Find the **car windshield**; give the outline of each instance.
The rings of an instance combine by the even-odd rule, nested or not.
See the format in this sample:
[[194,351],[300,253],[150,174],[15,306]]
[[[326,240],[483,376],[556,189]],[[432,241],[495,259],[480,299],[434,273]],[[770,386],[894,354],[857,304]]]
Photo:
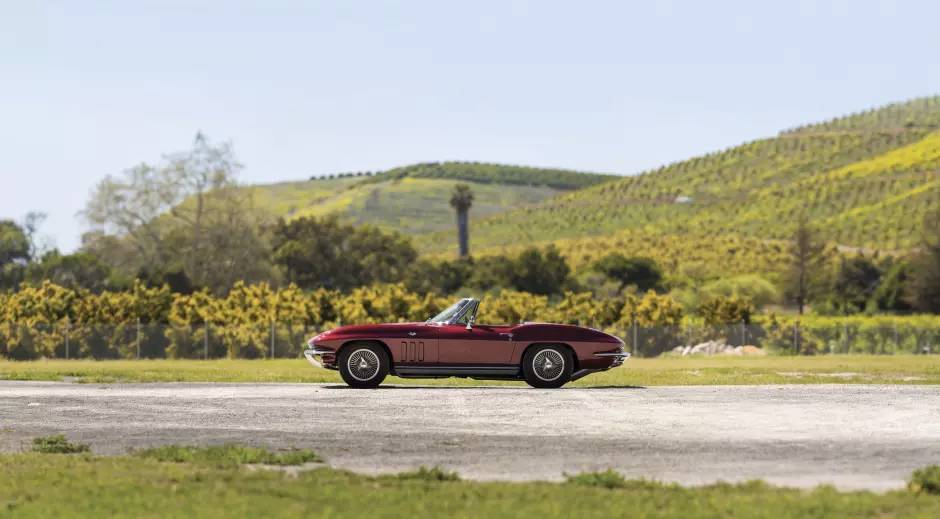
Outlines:
[[465,298],[455,303],[445,310],[427,321],[429,323],[443,323],[448,322],[461,311],[468,301]]

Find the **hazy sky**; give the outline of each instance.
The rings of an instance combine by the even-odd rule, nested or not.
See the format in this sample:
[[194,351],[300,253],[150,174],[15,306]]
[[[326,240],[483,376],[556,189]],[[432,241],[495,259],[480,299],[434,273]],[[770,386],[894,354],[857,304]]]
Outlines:
[[73,250],[84,227],[74,214],[84,207],[90,188],[103,176],[187,147],[198,129],[214,140],[231,140],[245,167],[243,181],[271,182],[333,172],[383,169],[420,161],[477,160],[630,174],[665,163],[777,133],[780,129],[915,96],[940,93],[940,1],[626,1],[550,0],[398,1],[82,1],[0,1],[0,218],[18,218],[31,209],[50,213],[45,230],[62,250]]

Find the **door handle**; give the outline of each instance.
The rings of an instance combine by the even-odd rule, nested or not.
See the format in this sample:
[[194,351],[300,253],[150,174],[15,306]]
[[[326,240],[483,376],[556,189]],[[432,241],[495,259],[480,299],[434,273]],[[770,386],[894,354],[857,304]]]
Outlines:
[[411,336],[415,336],[416,334],[416,332],[409,332],[408,335]]
[[510,341],[514,335],[511,333],[501,333],[498,335],[502,336],[504,335],[509,337],[508,338]]

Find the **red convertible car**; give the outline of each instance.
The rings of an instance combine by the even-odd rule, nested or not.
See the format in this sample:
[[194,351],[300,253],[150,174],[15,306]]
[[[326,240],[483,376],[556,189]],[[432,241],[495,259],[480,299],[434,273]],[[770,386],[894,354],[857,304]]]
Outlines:
[[479,380],[525,380],[529,385],[539,388],[556,388],[590,374],[620,366],[629,356],[619,338],[593,329],[569,325],[527,322],[519,325],[488,325],[475,323],[475,318],[481,301],[466,297],[424,323],[402,323],[346,326],[321,333],[310,340],[304,354],[309,362],[319,368],[339,370],[344,381],[350,386],[358,388],[375,388],[390,374],[404,378],[430,378],[467,377]]

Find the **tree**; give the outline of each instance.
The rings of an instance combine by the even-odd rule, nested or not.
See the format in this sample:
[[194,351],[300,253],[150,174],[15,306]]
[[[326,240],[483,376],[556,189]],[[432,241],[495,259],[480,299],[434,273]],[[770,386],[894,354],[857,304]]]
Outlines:
[[346,290],[365,285],[402,281],[410,264],[417,260],[417,253],[408,238],[396,232],[386,233],[371,225],[356,227],[340,222],[337,216],[333,215],[321,218],[305,217],[289,221],[281,219],[275,225],[272,232],[274,262],[282,269],[287,281],[306,289],[315,289],[321,287]]
[[29,239],[24,230],[20,225],[11,220],[0,220],[0,268],[12,263],[17,262],[23,263],[29,261],[31,252]]
[[749,298],[745,296],[716,296],[705,299],[701,302],[696,309],[696,313],[704,319],[706,325],[712,326],[717,325],[735,324],[743,322],[750,323],[754,308]]
[[819,270],[825,258],[826,244],[818,238],[815,230],[811,228],[805,220],[801,219],[789,249],[790,266],[785,283],[786,294],[797,303],[800,316],[809,300],[816,294]]
[[460,257],[466,257],[469,253],[469,210],[474,199],[474,195],[469,185],[463,183],[459,183],[455,185],[450,201],[450,204],[456,211]]
[[435,262],[424,259],[418,259],[407,267],[404,282],[405,286],[409,291],[421,294],[432,292],[439,294],[453,294],[466,285],[475,269],[475,263],[471,257],[450,261],[443,261]]
[[146,287],[153,289],[159,288],[164,286],[168,287],[171,293],[176,294],[189,295],[203,288],[193,282],[183,268],[178,267],[167,267],[152,271],[143,268],[138,272],[137,277]]
[[848,258],[843,258],[840,262],[833,280],[830,302],[840,313],[851,314],[863,312],[872,304],[877,305],[874,297],[882,281],[883,273],[871,258],[861,255]]
[[25,271],[25,281],[39,287],[43,281],[49,281],[57,285],[73,290],[86,289],[95,294],[99,294],[107,290],[114,291],[126,288],[127,284],[115,279],[112,275],[111,269],[94,255],[86,253],[78,253],[63,255],[57,250],[53,250],[44,254],[40,259],[29,264]]
[[0,220],[0,289],[14,289],[25,279],[27,265],[41,255],[46,248],[46,240],[40,240],[38,231],[46,217],[46,213],[36,212],[28,212],[20,224],[12,220]]
[[500,288],[512,286],[513,273],[515,268],[515,261],[511,258],[501,255],[493,255],[491,256],[486,256],[473,260],[472,267],[467,279],[465,285],[479,291],[485,292],[495,288]]
[[548,295],[560,293],[570,269],[558,250],[553,244],[545,249],[544,253],[537,248],[531,247],[522,252],[513,262],[510,281],[515,290],[541,295]]
[[907,299],[916,310],[923,312],[940,313],[940,237],[937,233],[937,229],[940,228],[940,205],[936,210],[930,213],[925,220],[923,235],[918,248],[912,257],[911,266],[913,274],[908,282]]
[[635,285],[639,293],[644,293],[650,290],[659,288],[663,278],[663,273],[659,266],[651,259],[643,257],[627,257],[620,253],[615,252],[607,255],[595,261],[592,265],[592,269],[603,274],[607,277],[620,283],[620,290],[629,285]]
[[872,297],[872,304],[880,311],[907,313],[911,312],[913,308],[905,296],[905,291],[908,285],[913,278],[911,264],[903,259],[889,258],[881,268],[883,275],[878,287]]

